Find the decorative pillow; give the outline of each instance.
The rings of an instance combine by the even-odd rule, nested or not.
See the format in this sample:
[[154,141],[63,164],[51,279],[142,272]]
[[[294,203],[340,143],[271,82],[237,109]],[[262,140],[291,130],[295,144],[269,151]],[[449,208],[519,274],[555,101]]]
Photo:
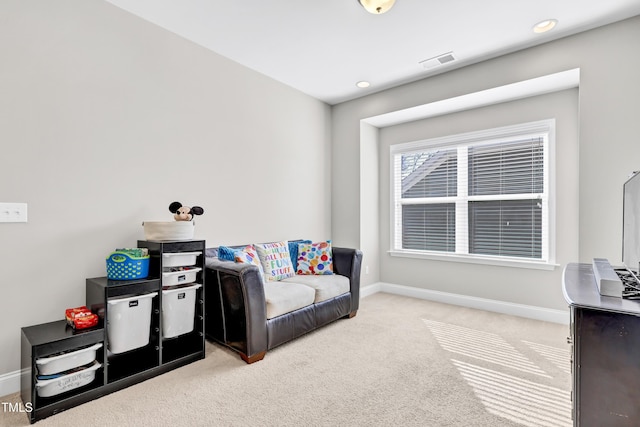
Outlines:
[[307,243],[309,244],[313,242],[310,240],[297,240],[295,241],[290,241],[288,242],[288,246],[290,254],[290,257],[292,261],[292,264],[294,271],[297,271],[298,246],[298,245],[302,243]]
[[261,263],[257,252],[253,245],[249,245],[241,249],[235,251],[235,262],[252,264],[258,266],[259,271],[261,279],[264,279],[264,270]]
[[218,251],[218,256],[219,260],[232,261],[236,260],[235,259],[235,255],[234,254],[237,249],[235,249],[225,246],[219,246]]
[[332,252],[330,240],[322,242],[307,244],[303,243],[299,244],[298,255],[297,274],[302,275],[326,275],[333,274]]
[[291,260],[287,241],[283,241],[281,242],[277,242],[254,245],[258,253],[258,255],[264,271],[265,280],[272,281],[276,281],[295,276],[295,272]]

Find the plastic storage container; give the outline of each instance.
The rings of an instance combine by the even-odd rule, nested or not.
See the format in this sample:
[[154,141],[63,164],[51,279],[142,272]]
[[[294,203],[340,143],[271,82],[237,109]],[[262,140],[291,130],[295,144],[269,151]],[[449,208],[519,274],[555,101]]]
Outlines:
[[146,278],[148,276],[150,257],[134,257],[124,252],[117,251],[110,254],[106,259],[107,277],[111,280],[130,280]]
[[167,222],[151,221],[146,221],[142,223],[144,229],[144,233],[146,240],[167,241],[180,240],[193,240],[195,229],[195,221],[171,221]]
[[194,319],[195,311],[196,291],[203,285],[197,284],[192,286],[167,289],[162,290],[162,320],[163,338],[171,338],[191,332],[194,328]]
[[201,271],[201,268],[197,267],[179,271],[167,272],[162,273],[163,278],[162,281],[163,287],[187,284],[195,282],[197,275],[197,273]]
[[103,343],[96,343],[97,344],[71,352],[49,357],[36,359],[36,366],[40,375],[49,375],[69,370],[90,363],[96,359],[96,350],[102,347]]
[[84,386],[94,381],[97,369],[99,369],[102,365],[95,360],[92,366],[83,369],[71,372],[52,379],[42,380],[38,379],[36,382],[36,390],[39,397],[49,397]]
[[152,303],[153,298],[157,296],[157,292],[122,298],[108,299],[108,317],[107,326],[108,348],[112,353],[121,353],[145,346],[149,343],[150,337],[150,330]]
[[183,252],[179,253],[163,253],[162,256],[163,257],[162,262],[163,267],[174,267],[191,266],[196,264],[197,255],[198,257],[203,252]]

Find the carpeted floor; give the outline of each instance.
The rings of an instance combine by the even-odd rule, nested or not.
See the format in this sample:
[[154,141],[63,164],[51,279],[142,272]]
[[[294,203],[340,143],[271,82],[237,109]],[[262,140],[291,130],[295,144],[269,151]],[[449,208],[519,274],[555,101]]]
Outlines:
[[[569,347],[566,343],[567,326],[386,294],[379,293],[363,299],[357,316],[349,320],[341,320],[269,352],[264,360],[248,366],[233,352],[211,343],[207,343],[207,357],[203,360],[50,417],[37,423],[40,427],[77,425],[100,426],[301,426],[539,426],[558,427],[571,425]],[[0,410],[0,425],[15,427],[29,425],[26,414],[5,412]],[[0,402],[19,402],[19,394],[1,397]]]

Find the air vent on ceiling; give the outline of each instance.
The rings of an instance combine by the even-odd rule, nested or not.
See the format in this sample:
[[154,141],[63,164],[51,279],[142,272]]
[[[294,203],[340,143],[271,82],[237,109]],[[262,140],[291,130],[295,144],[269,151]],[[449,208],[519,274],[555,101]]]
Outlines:
[[435,57],[424,60],[419,62],[425,69],[430,69],[453,61],[456,59],[452,52],[447,52],[449,53],[442,54]]

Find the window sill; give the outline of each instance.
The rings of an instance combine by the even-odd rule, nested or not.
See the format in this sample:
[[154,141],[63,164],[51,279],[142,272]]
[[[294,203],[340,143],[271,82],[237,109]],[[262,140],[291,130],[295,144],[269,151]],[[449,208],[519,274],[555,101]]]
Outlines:
[[560,265],[550,262],[531,260],[525,260],[517,258],[512,258],[484,256],[478,256],[454,254],[448,254],[432,253],[420,251],[404,250],[391,250],[387,252],[392,256],[397,257],[424,259],[452,262],[458,262],[478,264],[531,269],[543,270],[547,270],[551,271],[556,269]]

